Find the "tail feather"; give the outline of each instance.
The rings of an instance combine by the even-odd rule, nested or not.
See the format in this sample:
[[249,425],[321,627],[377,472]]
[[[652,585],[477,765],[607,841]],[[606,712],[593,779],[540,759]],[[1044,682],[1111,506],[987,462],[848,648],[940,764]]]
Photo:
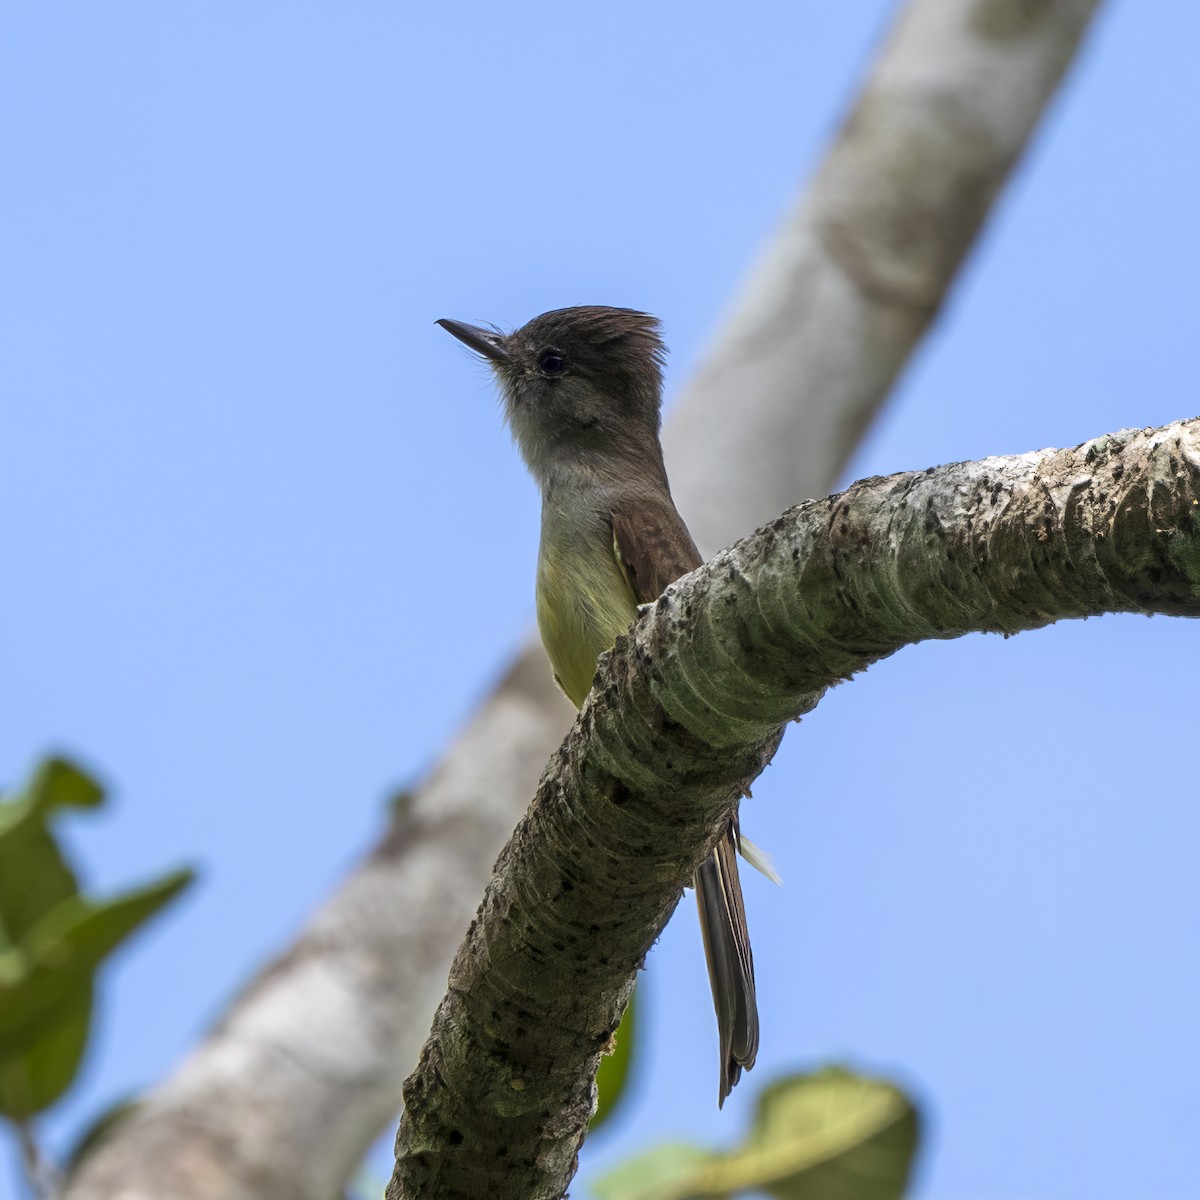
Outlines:
[[719,1102],[722,1106],[744,1070],[754,1066],[759,1040],[759,1022],[756,1002],[753,961],[737,865],[738,831],[734,820],[710,857],[699,868],[694,882],[718,1026],[721,1060]]

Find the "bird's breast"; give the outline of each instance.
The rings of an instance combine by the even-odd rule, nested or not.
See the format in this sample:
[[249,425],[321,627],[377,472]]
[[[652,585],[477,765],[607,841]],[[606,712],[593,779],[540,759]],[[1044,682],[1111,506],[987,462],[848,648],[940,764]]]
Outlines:
[[627,631],[636,614],[636,600],[616,558],[610,521],[606,512],[573,514],[548,507],[544,512],[537,576],[537,614],[540,634],[560,686],[578,708],[589,691],[599,655],[610,648],[618,636]]

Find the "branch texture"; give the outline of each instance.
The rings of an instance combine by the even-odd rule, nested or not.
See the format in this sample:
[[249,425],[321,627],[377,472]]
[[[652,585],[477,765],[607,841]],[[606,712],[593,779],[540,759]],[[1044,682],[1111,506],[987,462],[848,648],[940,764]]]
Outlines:
[[825,689],[907,644],[979,631],[1009,634],[1062,620],[1122,611],[1200,616],[1200,423],[1198,419],[1155,430],[1125,431],[1070,449],[999,458],[862,481],[840,495],[796,507],[670,587],[604,661],[592,696],[541,780],[534,803],[506,847],[455,964],[416,1072],[408,1081],[389,1200],[419,1197],[559,1197],[567,1188],[592,1109],[595,1073],[642,961],[745,785],[762,767],[779,725],[814,707]]

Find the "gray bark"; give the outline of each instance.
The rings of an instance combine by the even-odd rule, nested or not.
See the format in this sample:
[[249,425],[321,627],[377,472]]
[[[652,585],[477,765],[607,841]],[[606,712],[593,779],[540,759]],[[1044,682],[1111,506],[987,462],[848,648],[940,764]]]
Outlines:
[[544,774],[533,803],[504,850],[450,974],[450,983],[415,1071],[408,1081],[388,1200],[433,1196],[550,1199],[566,1192],[593,1107],[595,1074],[646,955],[745,788],[766,763],[781,723],[812,709],[827,689],[910,643],[980,631],[1008,635],[1067,619],[1122,611],[1200,617],[1200,418],[1154,430],[1124,431],[1067,450],[1043,451],[867,480],[834,497],[798,506],[671,586],[603,660],[590,700]]
[[949,286],[1080,43],[1095,9],[1095,0],[920,0],[905,6],[819,171],[744,283],[684,399],[686,418],[667,430],[665,445],[676,499],[705,553],[726,545],[798,499],[827,494],[946,297]]
[[[762,256],[696,379],[681,399],[665,436],[675,494],[701,546],[717,547],[800,497],[826,493],[948,289],[958,264],[1079,44],[1097,0],[914,0],[905,7],[855,107],[800,206]],[[398,1108],[401,1081],[415,1059],[458,942],[506,836],[525,808],[541,767],[569,724],[571,710],[554,691],[539,647],[526,646],[505,678],[411,798],[392,829],[287,950],[244,992],[176,1073],[86,1159],[64,1189],[67,1200],[201,1200],[329,1200]]]

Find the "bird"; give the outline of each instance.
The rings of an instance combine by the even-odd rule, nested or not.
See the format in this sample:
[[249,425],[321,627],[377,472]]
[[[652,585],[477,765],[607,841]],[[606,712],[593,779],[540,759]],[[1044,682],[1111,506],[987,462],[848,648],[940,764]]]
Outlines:
[[[538,628],[558,685],[578,709],[589,693],[598,658],[631,626],[640,605],[654,601],[672,582],[702,564],[701,556],[672,499],[659,438],[665,347],[657,317],[631,309],[582,305],[545,312],[509,334],[447,318],[436,322],[488,363],[499,386],[506,419],[520,453],[542,494],[541,531],[535,591]],[[693,879],[717,1023],[720,1055],[719,1107],[757,1057],[759,1030],[753,960],[738,869],[739,827],[736,813]]]

